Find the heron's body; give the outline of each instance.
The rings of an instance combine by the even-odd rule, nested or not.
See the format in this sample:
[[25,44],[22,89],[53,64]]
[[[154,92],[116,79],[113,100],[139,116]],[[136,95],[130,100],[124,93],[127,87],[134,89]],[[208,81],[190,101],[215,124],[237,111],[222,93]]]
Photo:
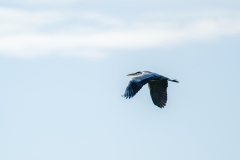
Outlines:
[[150,93],[153,103],[159,107],[162,108],[166,105],[167,99],[167,93],[168,81],[177,82],[178,84],[178,81],[176,80],[172,80],[159,74],[147,71],[141,71],[143,72],[138,72],[131,74],[127,75],[129,76],[133,76],[133,77],[130,81],[123,96],[124,97],[129,99],[136,95],[137,91],[138,92],[147,82],[150,90]]

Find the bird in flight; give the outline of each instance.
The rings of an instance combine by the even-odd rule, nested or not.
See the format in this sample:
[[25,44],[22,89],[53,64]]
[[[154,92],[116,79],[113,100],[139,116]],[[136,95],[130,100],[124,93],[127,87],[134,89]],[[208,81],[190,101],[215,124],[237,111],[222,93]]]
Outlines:
[[166,104],[167,100],[167,93],[168,81],[179,83],[180,82],[176,80],[172,80],[159,74],[148,71],[138,71],[138,72],[126,75],[128,76],[132,76],[132,77],[127,87],[123,96],[124,97],[127,99],[129,99],[136,95],[137,92],[147,83],[150,90],[150,93],[153,103],[157,106],[163,109]]

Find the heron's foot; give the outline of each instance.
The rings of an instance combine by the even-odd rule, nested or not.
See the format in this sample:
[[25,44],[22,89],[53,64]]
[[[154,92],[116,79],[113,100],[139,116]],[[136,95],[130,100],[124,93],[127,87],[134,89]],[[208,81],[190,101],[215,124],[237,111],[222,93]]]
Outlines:
[[178,83],[180,82],[175,79],[170,81]]

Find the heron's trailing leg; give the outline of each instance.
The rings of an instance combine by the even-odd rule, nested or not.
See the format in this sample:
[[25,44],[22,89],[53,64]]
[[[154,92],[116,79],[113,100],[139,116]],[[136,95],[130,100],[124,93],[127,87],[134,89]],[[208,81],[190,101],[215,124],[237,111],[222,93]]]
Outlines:
[[169,79],[169,81],[175,82],[178,83],[180,82],[175,79],[173,80]]

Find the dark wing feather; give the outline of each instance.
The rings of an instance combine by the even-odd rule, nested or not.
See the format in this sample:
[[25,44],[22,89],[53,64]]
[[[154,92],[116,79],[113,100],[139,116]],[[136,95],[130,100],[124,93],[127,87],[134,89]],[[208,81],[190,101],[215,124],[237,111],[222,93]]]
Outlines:
[[130,99],[131,98],[135,95],[136,95],[137,92],[141,89],[143,85],[140,84],[135,82],[134,80],[131,80],[129,83],[123,96],[124,97],[127,99],[128,97]]
[[151,97],[154,104],[161,108],[164,108],[165,104],[166,106],[167,98],[167,93],[168,81],[166,79],[162,79],[160,80],[153,80],[148,83],[148,84],[150,91]]
[[155,74],[142,74],[142,75],[132,78],[129,83],[127,87],[123,96],[123,97],[131,99],[129,98],[131,98],[136,95],[136,94],[142,87],[144,85],[157,77],[156,76]]

